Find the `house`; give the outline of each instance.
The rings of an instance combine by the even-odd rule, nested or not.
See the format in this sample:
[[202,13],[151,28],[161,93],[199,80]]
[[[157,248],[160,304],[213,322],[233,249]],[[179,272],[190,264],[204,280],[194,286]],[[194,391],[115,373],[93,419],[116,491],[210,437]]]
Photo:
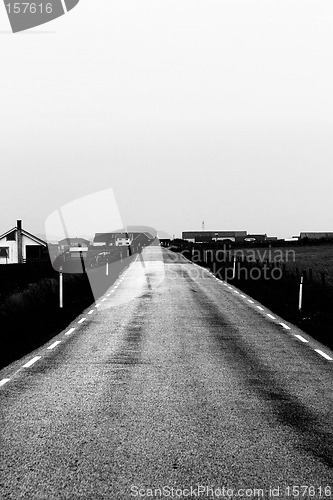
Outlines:
[[66,238],[59,241],[60,250],[63,252],[67,251],[74,252],[79,252],[77,251],[85,252],[87,251],[90,244],[90,241],[84,238]]
[[146,231],[132,231],[130,230],[126,232],[122,231],[118,231],[107,233],[96,233],[93,242],[93,247],[100,246],[129,246],[127,245],[142,246],[140,247],[146,246],[150,244],[154,241],[155,237],[150,232]]
[[14,264],[37,260],[44,258],[47,247],[47,243],[36,236],[33,235],[22,228],[22,221],[17,219],[17,225],[0,236],[0,264]]

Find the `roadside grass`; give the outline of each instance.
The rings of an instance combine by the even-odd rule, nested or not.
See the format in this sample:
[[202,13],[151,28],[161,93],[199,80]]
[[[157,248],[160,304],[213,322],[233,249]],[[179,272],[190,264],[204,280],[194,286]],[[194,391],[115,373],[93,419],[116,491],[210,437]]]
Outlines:
[[[288,245],[268,248],[263,246],[251,247],[240,246],[222,250],[222,255],[218,255],[219,249],[212,247],[210,254],[204,251],[209,250],[208,245],[198,245],[194,247],[197,253],[193,254],[196,263],[209,268],[221,279],[226,279],[283,318],[298,326],[320,342],[333,349],[333,335],[332,331],[333,317],[333,245],[328,244],[302,246]],[[300,277],[304,272],[303,297],[301,310],[299,306]],[[279,268],[280,278],[272,279],[273,274],[265,276],[265,270],[270,270]],[[234,263],[232,257],[237,256],[234,277],[233,272]],[[184,249],[188,253],[188,257],[191,261],[191,251]],[[252,269],[256,270],[256,274],[251,274]],[[326,276],[323,283],[322,272]],[[247,271],[239,273],[239,269]]]
[[31,266],[25,264],[0,266],[0,340],[1,344],[0,357],[0,369],[42,345],[63,330],[86,308],[91,304],[111,286],[128,263],[119,261],[113,264],[108,275],[106,275],[104,266],[97,269],[97,285],[93,294],[87,273],[63,273],[63,284],[64,308],[59,308],[59,273],[53,270],[51,264],[45,266],[41,265]]
[[256,247],[250,248],[232,248],[231,251],[232,256],[236,252],[243,252],[243,255],[250,256],[254,255],[256,259],[263,260],[269,256],[272,258],[282,256],[281,262],[285,264],[287,272],[296,272],[296,268],[298,268],[300,274],[304,271],[308,271],[312,269],[314,281],[321,282],[321,273],[324,272],[326,279],[326,284],[333,287],[333,245],[329,244],[325,245],[294,246],[282,247],[272,247],[269,255],[269,249]]

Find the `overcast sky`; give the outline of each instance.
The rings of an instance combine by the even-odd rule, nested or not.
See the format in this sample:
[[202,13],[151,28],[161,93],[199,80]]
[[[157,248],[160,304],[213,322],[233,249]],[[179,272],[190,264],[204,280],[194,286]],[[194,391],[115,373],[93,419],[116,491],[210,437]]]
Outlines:
[[23,227],[34,233],[43,233],[45,217],[62,205],[99,190],[113,188],[123,223],[149,225],[179,236],[182,230],[200,229],[203,219],[207,230],[244,230],[288,237],[303,231],[333,231],[333,4],[331,0],[262,0],[81,0],[78,6],[65,16],[27,32],[11,34],[4,4],[0,4],[0,136],[1,168],[0,233],[14,226],[17,218],[23,218]]

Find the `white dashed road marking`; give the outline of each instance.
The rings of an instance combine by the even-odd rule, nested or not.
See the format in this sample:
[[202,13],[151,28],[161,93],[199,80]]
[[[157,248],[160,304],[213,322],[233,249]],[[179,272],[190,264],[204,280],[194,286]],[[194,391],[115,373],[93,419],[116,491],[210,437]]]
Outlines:
[[287,325],[286,324],[281,322],[282,323],[278,323],[285,329],[290,330],[291,328]]
[[89,315],[93,313],[94,311],[95,310],[90,310],[88,313]]
[[72,328],[66,332],[65,335],[70,335],[72,333],[74,333],[72,332],[76,329],[74,328]]
[[248,299],[248,302],[253,304],[255,302],[250,299]]
[[242,298],[246,298],[246,296],[242,294],[240,295]]
[[28,368],[38,361],[40,358],[41,360],[41,356],[37,356],[33,358],[25,364],[24,363],[23,368]]
[[267,313],[267,316],[272,319],[275,320],[276,318],[271,314]]
[[61,343],[61,341],[56,341],[48,347],[46,348],[50,350],[55,348],[55,347]]
[[329,356],[324,352],[319,349],[315,349],[315,351],[323,357],[328,360],[333,361],[333,358],[332,358]]
[[4,385],[9,381],[11,380],[7,378],[4,379],[3,378],[0,382],[0,387]]
[[85,316],[84,318],[82,318],[77,322],[80,324],[81,324],[86,320]]
[[303,337],[301,335],[295,334],[295,338],[296,337],[301,341],[305,343],[308,343],[308,340],[307,340]]
[[258,305],[256,306],[259,310],[263,311],[264,309],[264,308]]

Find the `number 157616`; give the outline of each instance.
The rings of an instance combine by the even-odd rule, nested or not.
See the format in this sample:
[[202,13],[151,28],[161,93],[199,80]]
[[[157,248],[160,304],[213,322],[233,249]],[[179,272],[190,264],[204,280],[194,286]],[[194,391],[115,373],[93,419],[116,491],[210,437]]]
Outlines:
[[45,13],[49,14],[52,13],[52,3],[43,4],[43,3],[37,4],[39,3],[21,2],[16,2],[12,3],[5,4],[9,14],[13,13],[16,14],[41,14]]

